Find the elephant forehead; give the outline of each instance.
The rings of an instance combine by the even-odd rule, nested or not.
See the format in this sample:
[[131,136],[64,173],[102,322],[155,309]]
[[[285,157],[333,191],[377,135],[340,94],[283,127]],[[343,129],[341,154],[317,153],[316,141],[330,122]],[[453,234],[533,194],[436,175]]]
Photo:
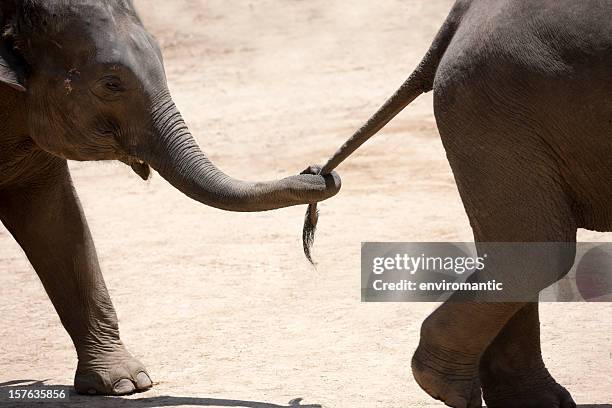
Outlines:
[[92,56],[97,62],[110,64],[117,63],[132,67],[142,64],[150,56],[157,59],[156,49],[151,37],[142,26],[134,24],[109,27],[105,30],[101,30],[95,27],[90,27],[89,32],[94,44],[95,53]]
[[28,20],[38,20],[30,27],[40,27],[30,35],[39,38],[38,45],[46,50],[49,44],[56,50],[52,53],[36,53],[45,59],[56,60],[54,65],[62,69],[75,68],[81,70],[90,65],[102,64],[124,66],[143,79],[157,77],[164,73],[160,51],[152,37],[143,27],[129,3],[118,1],[101,2],[97,1],[63,1],[51,2],[40,2],[40,8],[29,12]]
[[155,83],[165,80],[162,57],[158,47],[152,38],[144,28],[138,24],[132,24],[129,26],[120,28],[110,33],[106,32],[103,36],[95,36],[95,55],[91,56],[89,63],[96,65],[119,66],[130,71],[146,86],[148,82]]
[[126,17],[133,20],[139,20],[134,11],[127,3],[120,1],[64,0],[53,1],[43,0],[32,0],[22,2],[20,17],[22,25],[29,25],[32,36],[39,35],[52,36],[61,34],[66,32],[79,30],[83,27],[92,25],[100,28],[115,23],[119,18]]
[[30,0],[28,1],[23,1],[24,12],[34,17],[51,16],[65,18],[79,16],[85,18],[90,17],[93,15],[124,14],[136,18],[137,16],[130,1],[122,0],[107,0],[103,1],[95,0],[56,0],[52,1],[46,0]]

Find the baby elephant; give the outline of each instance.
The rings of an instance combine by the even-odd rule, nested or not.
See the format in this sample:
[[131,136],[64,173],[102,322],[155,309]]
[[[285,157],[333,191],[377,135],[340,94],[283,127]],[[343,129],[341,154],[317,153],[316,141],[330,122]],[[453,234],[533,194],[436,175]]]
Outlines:
[[151,387],[151,380],[142,364],[129,354],[120,339],[116,315],[103,280],[91,236],[71,180],[66,160],[119,160],[128,165],[143,179],[148,179],[151,167],[187,196],[208,205],[229,211],[261,211],[324,200],[336,194],[340,188],[340,177],[303,174],[276,181],[251,183],[233,179],[219,170],[200,149],[189,132],[168,91],[160,50],[156,42],[144,28],[130,0],[93,1],[3,0],[0,4],[0,21],[4,30],[0,42],[0,219],[22,247],[41,280],[76,348],[78,360],[74,386],[79,393],[120,395]]

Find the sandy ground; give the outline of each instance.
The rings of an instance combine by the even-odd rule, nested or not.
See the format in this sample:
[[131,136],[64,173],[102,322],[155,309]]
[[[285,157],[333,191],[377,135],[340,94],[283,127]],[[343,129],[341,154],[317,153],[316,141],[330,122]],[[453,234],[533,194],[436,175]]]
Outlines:
[[[319,267],[315,272],[302,257],[300,237],[304,207],[257,214],[233,214],[199,205],[176,192],[158,175],[146,184],[122,164],[74,163],[71,169],[100,254],[103,271],[118,313],[123,339],[131,351],[146,364],[156,384],[151,391],[122,399],[71,396],[71,405],[93,407],[221,406],[226,407],[275,408],[299,405],[294,399],[303,398],[301,404],[328,407],[439,407],[412,381],[408,362],[417,343],[420,323],[435,304],[360,304],[359,257],[360,241],[468,241],[472,236],[433,120],[431,95],[424,95],[340,169],[345,187],[339,197],[323,204],[315,254]],[[451,0],[391,0],[373,1],[308,0],[261,0],[256,2],[213,0],[142,1],[137,2],[146,25],[163,46],[169,84],[177,103],[205,151],[228,173],[247,180],[268,179],[297,173],[310,163],[321,162],[403,81],[422,56],[449,9]],[[18,380],[44,380],[46,384],[71,385],[77,359],[70,341],[25,256],[6,231],[0,227],[0,383]],[[612,304],[547,304],[542,306],[543,346],[547,363],[558,380],[570,389],[580,405],[612,403]],[[580,231],[581,240],[612,241],[612,235]]]

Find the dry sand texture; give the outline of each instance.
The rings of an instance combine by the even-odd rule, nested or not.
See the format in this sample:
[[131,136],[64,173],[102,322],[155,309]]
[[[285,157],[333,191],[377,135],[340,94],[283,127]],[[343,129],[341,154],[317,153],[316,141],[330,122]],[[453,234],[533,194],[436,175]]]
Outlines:
[[[256,408],[281,408],[297,397],[302,403],[341,408],[439,407],[411,379],[409,363],[423,318],[435,307],[428,304],[360,304],[359,257],[360,241],[470,241],[471,233],[434,122],[431,96],[425,94],[339,169],[345,186],[338,197],[319,206],[322,211],[315,251],[319,271],[313,271],[302,256],[300,237],[304,207],[254,214],[228,213],[200,205],[179,194],[158,175],[145,184],[123,164],[71,163],[72,172],[98,249],[106,280],[118,313],[123,338],[130,350],[146,364],[156,384],[151,391],[124,399],[72,397],[74,407],[232,406]],[[148,29],[159,39],[164,51],[168,80],[175,100],[205,151],[229,174],[246,179],[268,179],[298,173],[308,164],[324,161],[405,79],[423,55],[450,8],[451,0],[383,0],[379,1],[293,0],[227,1],[222,0],[136,1]],[[46,380],[47,384],[71,384],[77,357],[42,287],[23,254],[4,228],[0,230],[0,383],[13,380]],[[546,361],[556,378],[570,389],[579,404],[611,404],[612,304],[547,304],[542,307],[543,345]],[[581,240],[612,241],[612,235],[580,231]]]

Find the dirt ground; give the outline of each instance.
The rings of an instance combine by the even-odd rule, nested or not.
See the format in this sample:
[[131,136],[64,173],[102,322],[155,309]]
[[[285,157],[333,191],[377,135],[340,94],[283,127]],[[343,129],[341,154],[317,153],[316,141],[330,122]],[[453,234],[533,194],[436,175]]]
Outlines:
[[[122,336],[129,349],[147,365],[155,383],[153,390],[125,398],[71,396],[71,407],[125,407],[192,406],[270,408],[309,406],[365,408],[440,407],[413,382],[408,363],[417,343],[420,323],[435,304],[360,304],[359,254],[361,241],[468,241],[473,238],[435,127],[431,95],[422,96],[339,169],[343,179],[343,192],[323,205],[315,251],[319,270],[312,270],[301,253],[302,207],[252,214],[229,213],[203,206],[181,195],[158,176],[145,183],[120,163],[71,163],[73,175],[97,245],[105,277],[119,317]],[[323,162],[405,79],[420,59],[451,6],[451,0],[390,0],[374,1],[308,0],[267,0],[251,1],[202,0],[140,1],[136,1],[147,27],[161,41],[172,95],[204,150],[230,175],[250,180],[269,179],[295,174],[311,163]],[[74,349],[41,285],[18,246],[0,226],[0,382],[43,379],[46,384],[71,385],[76,365]],[[612,303],[604,304],[546,304],[542,306],[543,347],[547,364],[559,382],[567,386],[580,405],[612,404]],[[612,235],[580,231],[580,240],[612,241]]]

